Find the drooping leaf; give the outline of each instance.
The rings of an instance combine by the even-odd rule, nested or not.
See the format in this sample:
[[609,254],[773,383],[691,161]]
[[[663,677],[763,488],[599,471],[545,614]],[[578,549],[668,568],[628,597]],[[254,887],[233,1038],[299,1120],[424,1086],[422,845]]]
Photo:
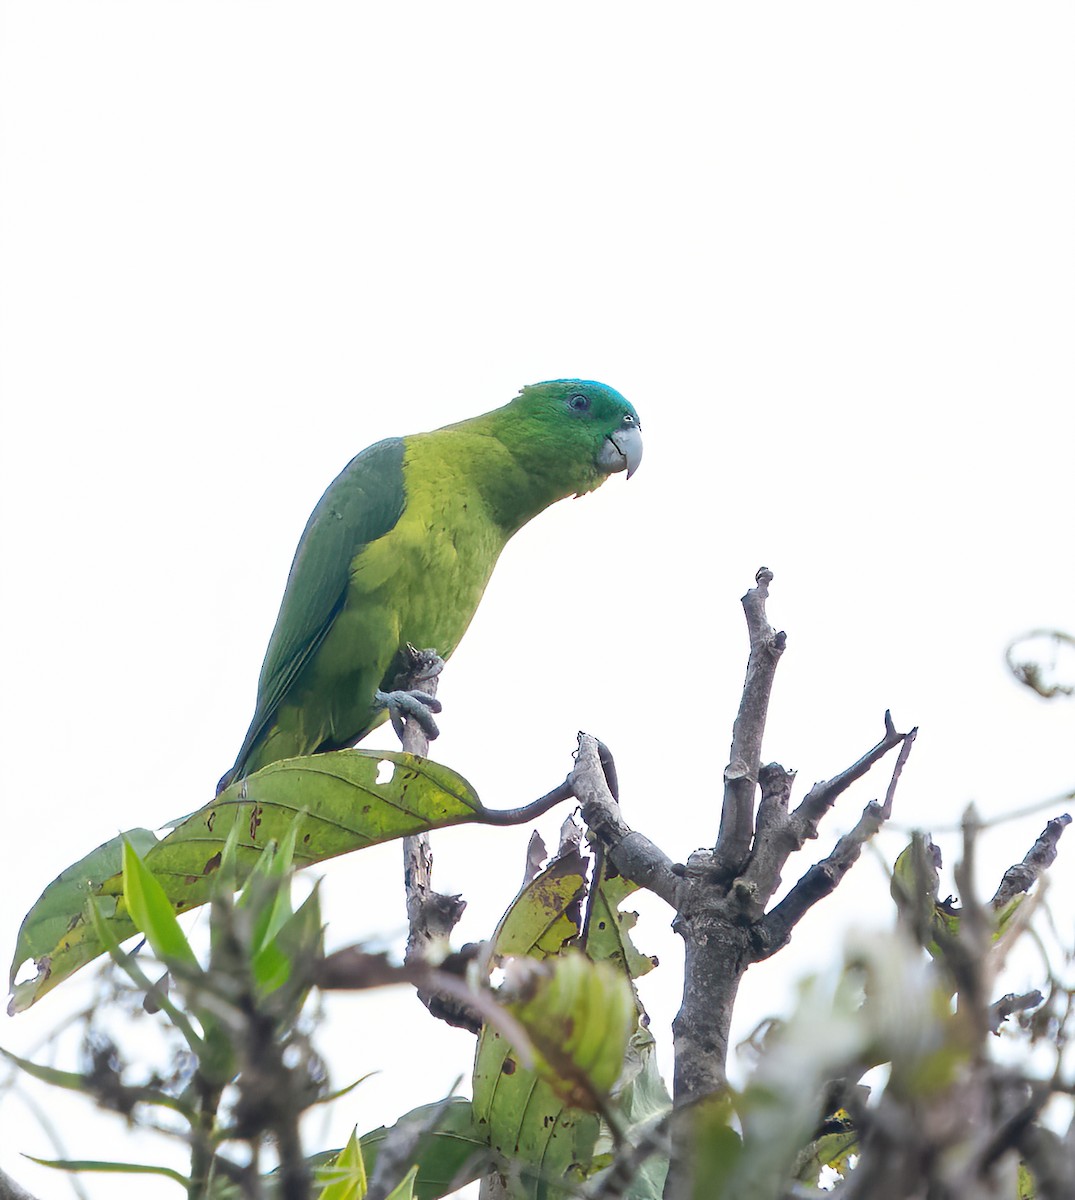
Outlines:
[[[567,1105],[543,1078],[522,1066],[507,1039],[487,1024],[478,1038],[473,1078],[473,1111],[477,1130],[496,1156],[512,1200],[553,1200],[574,1191],[586,1172],[594,1168],[593,1153],[601,1124],[594,1114]],[[525,885],[499,923],[492,945],[496,953],[522,955],[543,959],[558,953],[581,933],[581,902],[585,892],[587,859],[573,846]]]
[[526,959],[514,961],[515,974],[526,964],[517,985],[523,996],[508,1006],[529,1034],[536,1056],[536,1070],[558,1096],[571,1106],[597,1112],[622,1072],[628,1037],[636,1021],[635,997],[629,981],[611,962],[595,963],[576,950],[536,963]]
[[[486,811],[469,784],[452,770],[411,754],[358,749],[313,755],[274,763],[222,792],[215,800],[178,824],[160,842],[144,829],[127,835],[178,913],[188,911],[208,900],[230,834],[235,838],[236,886],[248,877],[270,841],[280,846],[294,828],[296,866],[304,866],[364,847],[427,830],[481,819]],[[36,959],[38,975],[14,987],[10,1011],[22,1011],[102,951],[101,943],[87,917],[85,902],[90,895],[100,897],[100,911],[120,942],[137,931],[123,899],[121,865],[122,839],[114,839],[65,872],[47,888],[24,921],[11,971],[12,983],[28,956]]]

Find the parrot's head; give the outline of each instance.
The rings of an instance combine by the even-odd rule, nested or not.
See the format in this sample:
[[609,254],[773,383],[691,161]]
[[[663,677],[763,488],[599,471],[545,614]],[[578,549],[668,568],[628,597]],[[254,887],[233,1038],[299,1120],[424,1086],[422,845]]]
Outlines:
[[548,459],[550,471],[564,472],[572,491],[579,495],[598,487],[609,474],[625,471],[628,479],[637,469],[643,456],[639,418],[633,406],[616,390],[602,383],[577,379],[559,379],[526,386],[506,411],[516,410],[534,440]]

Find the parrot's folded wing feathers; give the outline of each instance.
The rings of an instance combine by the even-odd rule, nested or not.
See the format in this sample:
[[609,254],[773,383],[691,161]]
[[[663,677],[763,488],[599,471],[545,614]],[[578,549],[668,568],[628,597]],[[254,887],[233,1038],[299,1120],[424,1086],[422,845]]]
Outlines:
[[328,488],[309,519],[296,551],[277,621],[267,649],[259,682],[257,708],[231,775],[237,775],[257,739],[273,720],[280,702],[322,642],[345,600],[351,564],[363,547],[388,533],[396,524],[404,508],[403,439],[393,438],[374,444],[352,459]]

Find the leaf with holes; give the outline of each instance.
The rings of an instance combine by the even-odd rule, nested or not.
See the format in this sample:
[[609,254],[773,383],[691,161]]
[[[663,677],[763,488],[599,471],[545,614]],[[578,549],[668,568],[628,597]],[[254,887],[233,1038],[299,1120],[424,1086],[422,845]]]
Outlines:
[[[235,879],[238,884],[251,874],[270,842],[281,846],[294,828],[294,863],[298,867],[423,831],[482,819],[486,811],[469,783],[447,767],[403,752],[347,750],[281,761],[226,789],[210,803],[181,822],[159,841],[149,831],[139,830],[126,835],[163,889],[175,912],[186,912],[208,901],[229,835],[235,831]],[[138,932],[124,899],[121,870],[122,837],[97,849],[48,886],[23,923],[11,972],[12,983],[28,957],[36,960],[37,977],[14,986],[9,1012],[22,1011],[103,951],[87,914],[86,899],[96,896],[101,913],[119,941]]]

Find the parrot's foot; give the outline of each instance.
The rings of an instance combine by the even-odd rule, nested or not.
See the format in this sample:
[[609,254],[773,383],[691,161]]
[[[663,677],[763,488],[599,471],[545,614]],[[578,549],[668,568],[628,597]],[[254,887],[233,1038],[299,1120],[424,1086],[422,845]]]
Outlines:
[[374,700],[376,706],[387,710],[394,730],[399,738],[403,740],[405,721],[410,718],[417,722],[429,739],[433,740],[439,736],[439,730],[432,714],[442,712],[442,705],[433,695],[417,690],[396,690],[389,692],[376,690]]

